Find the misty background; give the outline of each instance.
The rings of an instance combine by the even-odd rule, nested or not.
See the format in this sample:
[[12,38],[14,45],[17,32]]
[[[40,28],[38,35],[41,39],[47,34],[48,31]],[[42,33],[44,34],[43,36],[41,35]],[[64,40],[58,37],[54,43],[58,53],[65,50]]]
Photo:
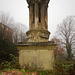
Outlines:
[[[56,33],[55,34],[57,26],[57,25],[61,23],[62,22],[65,17],[66,19],[66,16],[74,16],[75,14],[75,0],[50,0],[48,7],[48,29],[51,33],[50,38],[52,38]],[[27,0],[0,0],[0,11],[2,11],[9,14],[12,18],[13,16],[14,21],[17,23],[16,25],[18,28],[18,25],[21,30],[22,29],[25,33],[29,28],[29,12],[28,5],[26,1]],[[19,26],[18,24],[19,23],[20,23],[26,26],[23,27],[21,25]]]

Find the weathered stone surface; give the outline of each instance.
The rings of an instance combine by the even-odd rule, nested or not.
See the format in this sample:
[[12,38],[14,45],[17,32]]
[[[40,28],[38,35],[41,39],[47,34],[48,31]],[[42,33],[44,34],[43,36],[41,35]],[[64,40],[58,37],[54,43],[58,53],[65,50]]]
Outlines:
[[49,40],[49,38],[50,32],[46,30],[34,29],[33,30],[29,30],[27,33],[28,38],[28,42],[48,42]]
[[26,46],[31,45],[29,46],[36,45],[43,45],[41,46],[47,45],[52,46],[56,46],[56,44],[54,44],[54,41],[51,41],[47,42],[27,42],[23,43],[25,42],[21,43],[23,42],[16,44],[16,46],[25,46],[28,45]]
[[47,14],[48,16],[47,12],[48,4],[50,0],[27,0],[29,7],[29,31],[26,33],[28,37],[28,42],[26,43],[21,43],[23,44],[20,43],[16,45],[19,51],[19,62],[21,67],[23,68],[27,67],[31,68],[30,67],[35,69],[42,70],[48,70],[53,71],[54,69],[54,49],[56,45],[51,41],[52,42],[48,42],[49,40],[48,41],[50,33],[48,30],[48,18]]
[[[48,30],[48,18],[47,13],[48,15],[47,11],[48,5],[49,0],[27,0],[29,7],[29,31],[27,32],[28,38],[28,42],[48,42],[50,32]],[[44,32],[45,33],[42,32],[43,30]]]
[[41,3],[46,2],[44,3],[49,3],[50,0],[27,0],[27,3],[30,4],[34,4],[36,2]]
[[55,45],[44,45],[43,47],[43,43],[42,45],[18,45],[17,47],[19,51],[19,62],[21,67],[23,68],[24,67],[25,68],[27,66],[35,69],[44,70],[48,70],[53,71],[54,69],[54,51]]

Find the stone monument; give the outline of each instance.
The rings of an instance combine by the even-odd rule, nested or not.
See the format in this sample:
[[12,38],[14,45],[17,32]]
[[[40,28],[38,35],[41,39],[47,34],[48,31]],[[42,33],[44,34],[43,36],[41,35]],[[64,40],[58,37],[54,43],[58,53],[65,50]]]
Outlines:
[[47,11],[48,9],[48,4],[50,0],[27,0],[27,2],[29,6],[28,5],[29,11],[29,31],[26,33],[28,37],[28,42],[20,44],[17,44],[17,47],[19,51],[19,60],[20,66],[24,68],[27,67],[36,69],[41,70],[48,70],[53,71],[54,69],[54,49],[56,45],[51,41],[49,41],[49,37],[50,33],[48,30],[48,15],[47,17],[48,13]]

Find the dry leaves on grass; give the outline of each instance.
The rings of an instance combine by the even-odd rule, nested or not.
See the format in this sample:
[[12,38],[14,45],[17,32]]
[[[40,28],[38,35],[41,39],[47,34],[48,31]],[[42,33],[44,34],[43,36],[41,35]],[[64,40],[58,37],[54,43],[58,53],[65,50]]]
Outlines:
[[19,71],[8,71],[6,72],[2,72],[0,75],[37,75],[37,72],[25,72],[23,73]]

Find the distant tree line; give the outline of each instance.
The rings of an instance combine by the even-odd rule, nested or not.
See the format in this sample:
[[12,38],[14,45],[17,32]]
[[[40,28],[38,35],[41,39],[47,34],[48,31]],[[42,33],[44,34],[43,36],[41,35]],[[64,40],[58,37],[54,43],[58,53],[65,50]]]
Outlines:
[[13,35],[12,34],[13,43],[24,42],[28,41],[27,40],[26,32],[28,28],[23,24],[21,23],[16,23],[12,17],[10,17],[10,14],[2,11],[0,13],[0,23],[1,23],[12,29]]

